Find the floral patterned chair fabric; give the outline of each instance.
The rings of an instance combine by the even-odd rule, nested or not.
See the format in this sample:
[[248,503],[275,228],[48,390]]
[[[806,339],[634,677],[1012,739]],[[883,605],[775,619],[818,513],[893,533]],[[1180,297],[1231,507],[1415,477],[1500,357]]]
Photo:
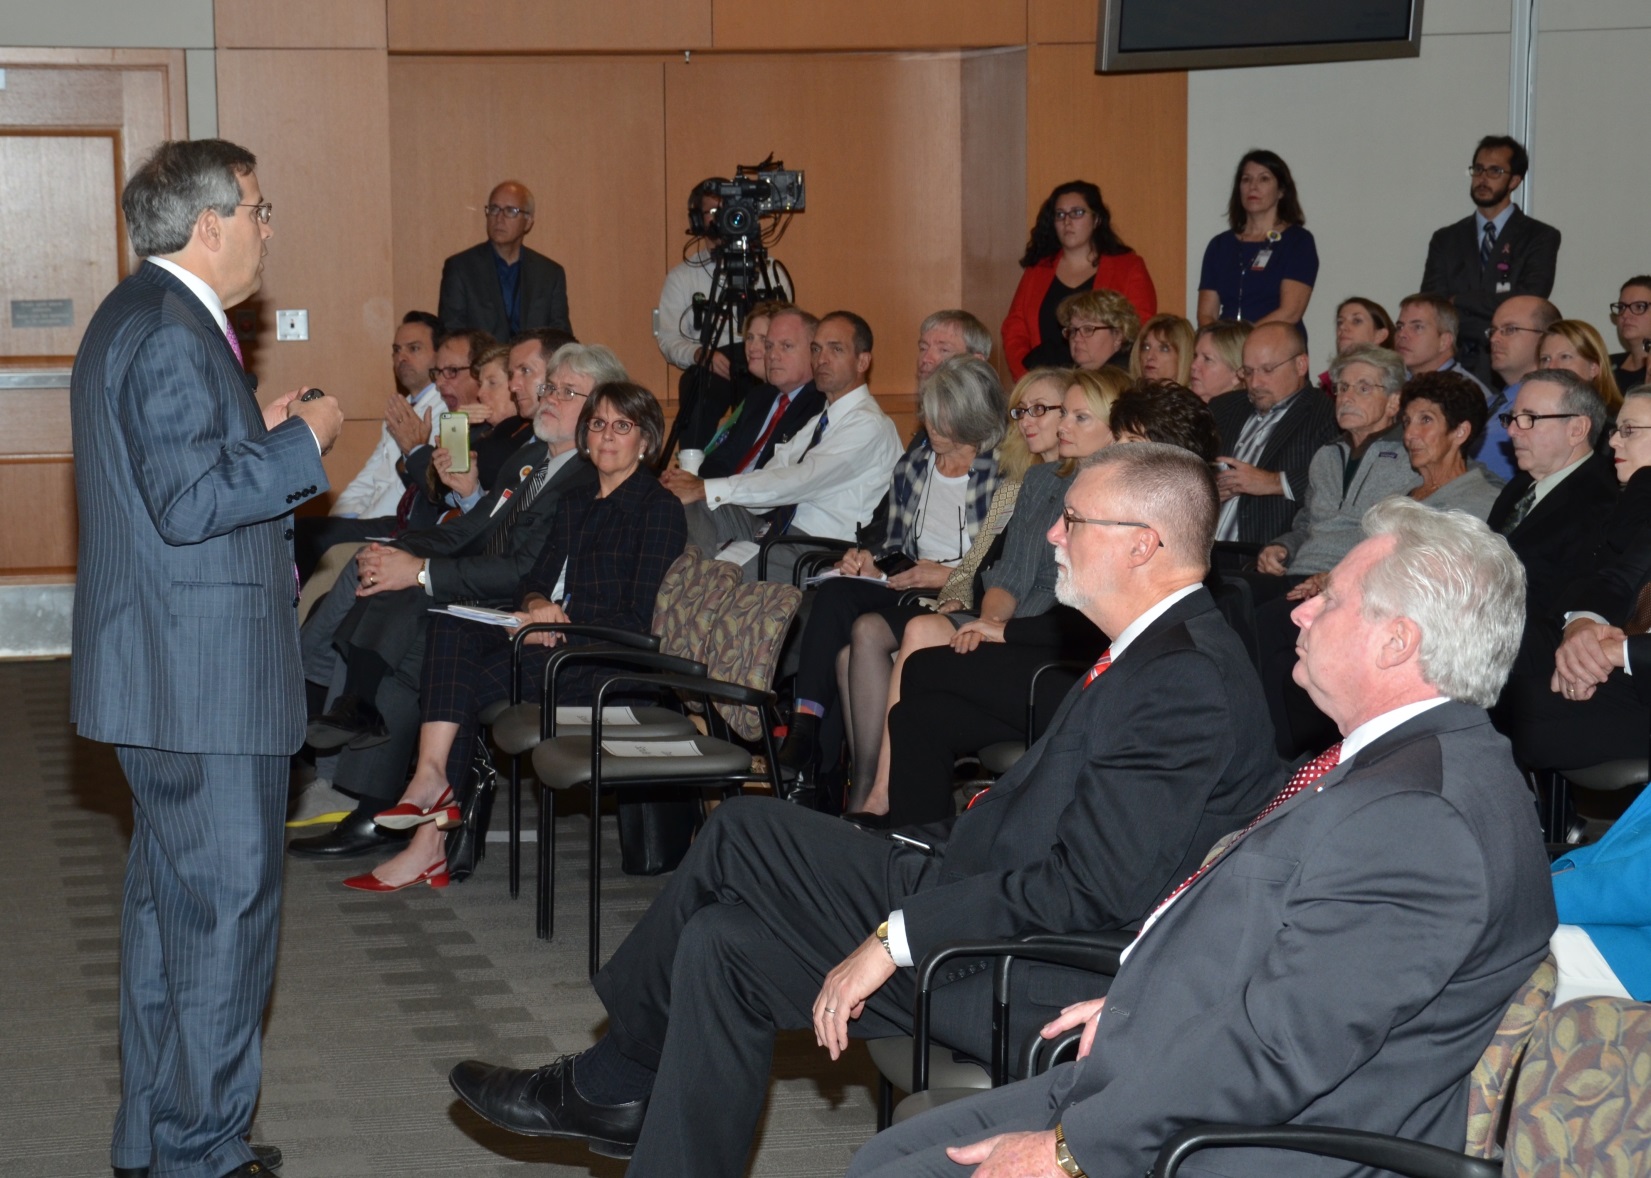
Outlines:
[[1537,1019],[1551,1008],[1557,982],[1557,964],[1551,953],[1537,968],[1519,993],[1515,994],[1493,1038],[1470,1076],[1469,1107],[1465,1152],[1471,1156],[1492,1159],[1501,1157],[1508,1123],[1508,1100]]

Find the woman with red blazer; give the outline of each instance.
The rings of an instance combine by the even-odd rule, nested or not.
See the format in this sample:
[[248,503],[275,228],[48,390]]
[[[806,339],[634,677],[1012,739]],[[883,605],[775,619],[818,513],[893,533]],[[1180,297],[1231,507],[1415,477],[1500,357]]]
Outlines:
[[1004,351],[1012,376],[1018,380],[1030,367],[1069,367],[1072,363],[1055,311],[1065,298],[1080,291],[1107,289],[1119,291],[1130,301],[1143,323],[1157,312],[1156,291],[1144,261],[1117,236],[1098,186],[1086,181],[1072,181],[1057,186],[1040,208],[1021,262],[1024,272],[1001,330]]

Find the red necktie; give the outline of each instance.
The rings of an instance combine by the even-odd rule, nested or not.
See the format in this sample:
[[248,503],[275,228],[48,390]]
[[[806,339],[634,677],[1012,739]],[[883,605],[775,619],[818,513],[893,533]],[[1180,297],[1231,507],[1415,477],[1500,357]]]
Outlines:
[[236,334],[232,326],[226,325],[225,336],[237,361],[244,370],[245,366],[243,353]]
[[761,454],[767,442],[774,432],[789,406],[791,400],[782,394],[776,401],[770,418],[765,429],[755,443],[745,454],[735,469],[736,474],[746,472]]
[[1112,658],[1109,646],[1101,655],[1095,664],[1087,672],[1082,682],[1084,690],[1109,668]]
[[1283,788],[1245,828],[1216,847],[1196,872],[1180,884],[1151,913],[1137,937],[1139,939],[1171,903],[1197,881],[1237,843],[1278,807],[1317,781],[1339,763],[1342,742],[1338,741],[1318,756],[1301,766],[1291,777]]

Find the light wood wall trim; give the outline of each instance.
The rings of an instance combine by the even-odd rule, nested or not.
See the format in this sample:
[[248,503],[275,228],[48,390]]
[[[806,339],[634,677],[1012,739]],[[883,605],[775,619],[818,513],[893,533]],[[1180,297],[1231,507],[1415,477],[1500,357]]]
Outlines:
[[[73,573],[77,562],[78,520],[75,500],[73,460],[67,457],[46,456],[35,458],[0,458],[0,503],[8,504],[8,512],[19,512],[10,525],[0,529],[0,573],[26,575]],[[26,519],[26,526],[17,526],[16,519]]]
[[387,19],[384,0],[284,0],[279,4],[271,4],[266,0],[214,0],[215,39],[218,48],[281,49],[316,48],[349,48],[384,49],[387,44]]
[[387,0],[388,49],[396,53],[487,53],[491,54],[700,50],[712,48],[712,0],[605,0],[600,4],[585,0],[479,0],[462,4],[447,0]]
[[714,48],[720,51],[799,51],[945,49],[1021,45],[1027,40],[1027,0],[839,0],[825,5],[816,0],[713,0]]
[[[395,324],[391,303],[390,225],[392,190],[390,155],[388,58],[384,51],[368,49],[224,49],[216,53],[220,132],[258,154],[260,187],[276,209],[261,290],[250,301],[228,311],[246,347],[248,365],[260,377],[260,398],[265,401],[303,385],[317,385],[341,399],[347,417],[377,420],[394,385],[387,353]],[[309,311],[309,340],[276,341],[274,317],[281,308]]]
[[0,421],[6,424],[0,432],[0,461],[43,460],[67,460],[72,454],[72,443],[68,388],[0,389]]
[[[15,69],[50,67],[66,70],[107,70],[113,68],[121,71],[152,72],[159,74],[166,98],[165,123],[162,139],[181,138],[187,135],[187,97],[184,50],[162,49],[73,49],[0,47],[0,68]],[[128,166],[137,163],[136,159],[128,159]]]

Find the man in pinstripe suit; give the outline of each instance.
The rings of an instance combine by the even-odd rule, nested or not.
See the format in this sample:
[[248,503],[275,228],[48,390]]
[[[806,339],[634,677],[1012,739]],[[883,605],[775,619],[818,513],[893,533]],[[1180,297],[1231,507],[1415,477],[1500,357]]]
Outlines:
[[71,401],[80,526],[79,570],[75,605],[72,718],[83,737],[114,744],[132,791],[134,815],[122,924],[120,1030],[122,1095],[110,1154],[117,1178],[222,1178],[265,1173],[245,1140],[260,1086],[259,1022],[268,997],[276,955],[287,759],[304,740],[304,705],[296,625],[290,518],[294,505],[328,489],[321,459],[338,435],[343,416],[333,398],[289,392],[261,411],[223,311],[257,291],[270,228],[251,153],[221,140],[164,143],[134,174],[121,198],[133,247],[146,261],[108,296],[89,323],[72,372]]

